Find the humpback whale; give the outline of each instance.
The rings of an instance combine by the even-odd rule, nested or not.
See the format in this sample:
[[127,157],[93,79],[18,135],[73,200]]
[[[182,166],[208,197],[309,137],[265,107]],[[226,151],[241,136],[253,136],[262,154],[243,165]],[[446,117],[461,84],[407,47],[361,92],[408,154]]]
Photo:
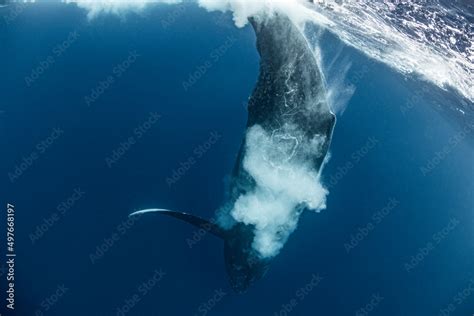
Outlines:
[[[231,287],[236,293],[243,293],[256,281],[263,278],[275,253],[265,253],[265,245],[279,245],[286,240],[291,232],[287,223],[277,223],[272,239],[260,234],[256,224],[249,221],[239,219],[236,209],[240,212],[246,212],[244,200],[254,198],[253,194],[261,181],[250,166],[249,157],[268,166],[277,186],[294,171],[287,170],[288,166],[302,166],[299,170],[319,173],[323,164],[330,145],[335,118],[328,105],[323,78],[312,50],[302,32],[284,13],[280,12],[262,17],[253,17],[249,19],[257,37],[257,47],[260,57],[260,71],[258,80],[249,101],[247,131],[238,154],[228,190],[228,201],[219,214],[221,219],[215,223],[190,214],[162,209],[149,209],[136,212],[130,215],[153,214],[171,216],[206,230],[224,241],[224,250],[225,264]],[[295,205],[287,206],[295,208],[298,215],[306,208],[318,209],[317,201],[304,198]],[[255,154],[255,149],[262,150],[259,141],[263,136],[266,150]],[[277,189],[275,194],[270,193],[270,199],[278,199],[279,193]]]

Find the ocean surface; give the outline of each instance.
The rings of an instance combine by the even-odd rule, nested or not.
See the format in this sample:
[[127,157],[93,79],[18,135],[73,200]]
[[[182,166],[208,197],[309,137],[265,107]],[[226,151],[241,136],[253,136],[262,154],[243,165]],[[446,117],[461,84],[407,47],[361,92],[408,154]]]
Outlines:
[[271,266],[266,276],[242,295],[234,294],[228,284],[224,263],[222,241],[172,218],[127,218],[131,212],[146,208],[168,208],[211,218],[224,201],[225,189],[244,135],[247,115],[246,105],[258,75],[259,60],[251,27],[235,28],[230,14],[210,13],[194,4],[175,6],[155,5],[137,14],[99,16],[90,22],[82,9],[66,4],[35,4],[11,16],[12,7],[0,8],[0,158],[1,236],[6,229],[6,203],[14,204],[16,241],[15,289],[15,311],[6,309],[5,242],[1,237],[0,307],[3,315],[259,315],[298,315],[469,316],[474,314],[474,154],[472,122],[440,105],[459,102],[472,103],[417,78],[405,76],[347,46],[328,33],[319,40],[326,64],[334,51],[342,51],[340,58],[352,61],[344,81],[356,89],[339,113],[328,160],[321,177],[329,192],[326,209],[319,213],[304,212],[297,228]]

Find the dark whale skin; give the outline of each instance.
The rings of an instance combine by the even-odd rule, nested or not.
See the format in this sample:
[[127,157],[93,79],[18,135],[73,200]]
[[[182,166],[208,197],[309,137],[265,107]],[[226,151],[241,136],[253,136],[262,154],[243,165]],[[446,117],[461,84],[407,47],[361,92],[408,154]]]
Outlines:
[[[263,277],[267,271],[273,256],[263,255],[254,248],[254,241],[256,234],[255,226],[236,221],[231,213],[236,202],[240,197],[253,192],[257,187],[257,183],[244,164],[253,149],[261,144],[251,145],[251,134],[257,129],[272,154],[276,147],[276,154],[265,157],[257,155],[257,164],[262,162],[272,165],[268,172],[273,172],[278,169],[290,166],[304,166],[303,172],[319,173],[329,147],[336,118],[328,106],[323,78],[312,50],[298,27],[285,15],[281,13],[259,18],[249,18],[256,34],[258,51],[260,55],[260,72],[257,84],[249,100],[249,110],[246,136],[242,144],[233,170],[227,198],[228,203],[220,210],[218,222],[208,221],[192,214],[164,209],[146,209],[132,213],[130,216],[149,214],[169,216],[191,224],[224,240],[224,253],[226,269],[232,289],[238,293],[243,293],[255,282]],[[277,226],[277,238],[286,238],[290,235],[282,237],[284,228]],[[296,210],[299,214],[306,207],[297,205]],[[283,175],[278,182],[287,180]]]
[[[313,52],[299,28],[285,15],[280,13],[263,18],[249,18],[257,38],[257,47],[260,57],[260,71],[257,83],[249,100],[247,130],[258,124],[265,132],[274,134],[289,125],[298,130],[301,138],[310,139],[316,135],[322,135],[323,139],[319,154],[309,157],[306,151],[297,149],[292,159],[309,159],[315,171],[320,169],[330,145],[335,120],[335,116],[331,111],[326,99],[326,92],[322,76]],[[271,258],[263,258],[252,248],[255,227],[234,221],[225,241],[225,255],[226,267],[232,288],[239,293],[245,292],[251,284],[263,277],[268,269]],[[256,182],[243,166],[247,148],[244,138],[234,168],[229,190],[229,202],[223,212],[229,212],[238,197],[252,191]]]

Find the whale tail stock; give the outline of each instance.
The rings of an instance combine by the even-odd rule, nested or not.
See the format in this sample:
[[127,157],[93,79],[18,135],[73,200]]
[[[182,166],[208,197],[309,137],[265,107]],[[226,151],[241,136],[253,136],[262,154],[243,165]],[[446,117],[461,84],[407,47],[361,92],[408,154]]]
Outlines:
[[147,214],[148,215],[163,215],[173,217],[186,222],[206,231],[220,238],[225,239],[227,238],[227,232],[211,220],[209,221],[197,216],[182,212],[168,210],[166,209],[146,209],[139,211],[135,212],[129,215],[129,217],[139,216]]

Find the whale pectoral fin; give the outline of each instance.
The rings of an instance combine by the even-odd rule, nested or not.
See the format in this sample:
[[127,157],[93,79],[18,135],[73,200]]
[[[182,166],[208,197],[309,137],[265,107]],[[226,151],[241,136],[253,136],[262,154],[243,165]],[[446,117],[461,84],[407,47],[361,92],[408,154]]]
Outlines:
[[129,215],[129,217],[136,216],[140,216],[144,214],[150,214],[165,215],[173,217],[182,220],[195,226],[201,229],[203,229],[222,239],[226,239],[226,231],[213,222],[204,219],[187,213],[180,212],[163,209],[147,209],[135,212]]

